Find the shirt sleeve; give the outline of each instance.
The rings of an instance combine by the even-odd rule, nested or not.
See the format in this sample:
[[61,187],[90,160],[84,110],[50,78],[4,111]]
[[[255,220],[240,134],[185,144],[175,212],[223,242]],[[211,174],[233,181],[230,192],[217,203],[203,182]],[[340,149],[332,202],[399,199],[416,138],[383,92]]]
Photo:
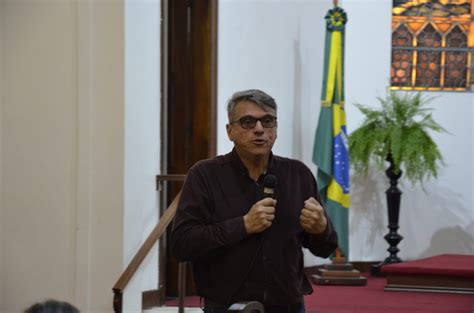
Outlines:
[[316,235],[310,234],[306,232],[304,237],[303,246],[311,251],[311,253],[317,256],[325,258],[331,255],[338,246],[338,238],[331,221],[326,214],[327,221],[327,225],[326,229],[323,233]]
[[243,215],[219,222],[211,222],[212,206],[210,199],[210,192],[206,186],[204,175],[200,173],[199,169],[192,168],[189,172],[183,187],[176,214],[173,222],[173,226],[170,238],[171,249],[174,256],[180,261],[197,261],[211,258],[221,251],[226,249],[248,236],[247,235],[244,224]]
[[[310,234],[306,232],[305,233],[303,242],[303,246],[311,251],[311,253],[317,256],[325,258],[331,255],[335,250],[338,246],[338,238],[337,234],[329,217],[325,211],[327,222],[327,226],[324,232],[320,234],[316,235]],[[324,207],[323,201],[319,192],[316,180],[311,172],[311,193],[313,193],[316,200]]]

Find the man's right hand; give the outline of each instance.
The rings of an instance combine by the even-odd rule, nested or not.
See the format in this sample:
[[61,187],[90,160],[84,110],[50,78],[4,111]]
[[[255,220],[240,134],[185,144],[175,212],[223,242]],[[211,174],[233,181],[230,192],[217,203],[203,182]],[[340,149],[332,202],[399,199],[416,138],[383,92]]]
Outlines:
[[251,234],[260,233],[271,226],[273,221],[275,217],[275,212],[276,200],[271,198],[265,198],[255,203],[244,217],[244,221],[245,227],[247,234]]

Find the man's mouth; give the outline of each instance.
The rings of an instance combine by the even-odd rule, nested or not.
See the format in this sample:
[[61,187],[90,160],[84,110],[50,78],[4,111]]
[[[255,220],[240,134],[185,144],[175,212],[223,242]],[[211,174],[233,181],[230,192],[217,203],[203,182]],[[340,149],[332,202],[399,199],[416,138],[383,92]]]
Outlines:
[[257,145],[262,145],[266,143],[266,140],[262,139],[255,139],[254,138],[253,143]]

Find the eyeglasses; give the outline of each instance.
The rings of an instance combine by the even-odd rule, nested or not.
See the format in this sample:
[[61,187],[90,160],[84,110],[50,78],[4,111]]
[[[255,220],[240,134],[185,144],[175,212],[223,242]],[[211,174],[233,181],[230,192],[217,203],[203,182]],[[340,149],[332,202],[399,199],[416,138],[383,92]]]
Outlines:
[[248,115],[246,115],[237,120],[231,121],[230,124],[234,123],[239,122],[242,128],[247,129],[253,129],[256,125],[257,121],[260,121],[262,127],[267,128],[272,128],[276,126],[276,123],[277,117],[272,115],[266,115],[260,118],[256,118],[252,116]]

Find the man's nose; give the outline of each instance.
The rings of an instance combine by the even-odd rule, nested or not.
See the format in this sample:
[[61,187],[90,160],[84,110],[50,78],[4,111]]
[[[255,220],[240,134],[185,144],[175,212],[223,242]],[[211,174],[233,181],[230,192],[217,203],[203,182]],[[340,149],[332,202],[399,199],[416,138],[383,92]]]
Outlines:
[[257,131],[262,132],[263,130],[263,126],[260,120],[258,120],[257,119],[256,124],[254,128],[254,131]]

